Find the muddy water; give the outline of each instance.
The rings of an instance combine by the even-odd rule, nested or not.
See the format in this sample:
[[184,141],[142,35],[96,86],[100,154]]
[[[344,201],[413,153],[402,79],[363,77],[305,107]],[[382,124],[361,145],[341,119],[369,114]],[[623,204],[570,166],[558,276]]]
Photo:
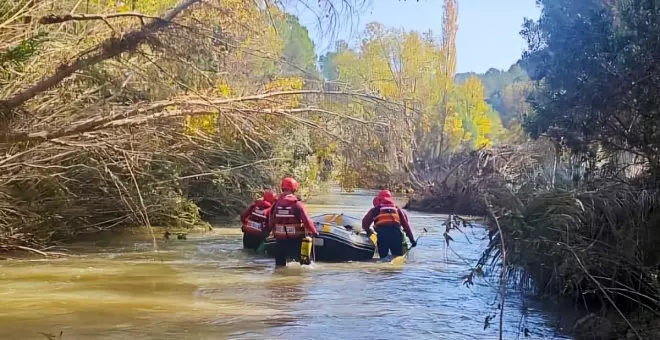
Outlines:
[[[487,315],[495,313],[497,306],[497,288],[480,279],[470,289],[462,285],[462,277],[485,243],[483,231],[478,229],[467,232],[468,238],[454,234],[453,253],[445,248],[441,234],[443,216],[409,212],[413,229],[418,233],[425,227],[428,231],[403,267],[395,267],[388,263],[348,263],[338,264],[316,263],[308,268],[291,263],[287,268],[275,270],[273,260],[242,252],[239,229],[218,228],[209,235],[189,236],[187,240],[159,241],[157,254],[146,237],[77,244],[70,248],[75,256],[58,260],[0,261],[0,339],[47,339],[42,333],[58,335],[62,332],[62,339],[394,339],[408,338],[429,339],[497,339],[497,319],[484,331],[484,321]],[[525,338],[520,329],[527,327],[531,339],[557,339],[550,317],[531,306],[523,306],[520,298],[512,292],[505,307],[504,339]],[[341,194],[334,192],[311,200],[307,205],[312,214],[338,212],[360,217],[370,206],[372,196],[368,193]]]

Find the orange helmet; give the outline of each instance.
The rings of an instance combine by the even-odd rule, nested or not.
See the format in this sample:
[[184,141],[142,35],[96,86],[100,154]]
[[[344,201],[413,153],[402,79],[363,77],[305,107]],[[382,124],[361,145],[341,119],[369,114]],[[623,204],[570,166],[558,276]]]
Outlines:
[[276,201],[276,194],[269,190],[265,190],[263,194],[263,200],[267,202],[272,203]]
[[281,187],[283,191],[285,190],[293,192],[297,191],[299,184],[296,180],[290,177],[287,177],[282,180]]

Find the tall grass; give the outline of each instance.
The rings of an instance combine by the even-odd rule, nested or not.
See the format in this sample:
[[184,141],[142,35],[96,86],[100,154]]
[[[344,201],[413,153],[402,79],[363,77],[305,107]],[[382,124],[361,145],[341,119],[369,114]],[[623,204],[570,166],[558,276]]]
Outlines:
[[576,175],[574,165],[544,147],[536,146],[498,148],[493,150],[482,150],[463,157],[454,170],[438,173],[435,185],[445,190],[441,194],[426,192],[426,199],[431,202],[438,197],[459,196],[463,201],[478,202],[489,228],[490,241],[476,267],[490,269],[491,273],[499,273],[501,282],[515,285],[544,297],[569,301],[577,307],[592,312],[618,315],[625,328],[631,329],[640,337],[649,335],[639,331],[629,317],[638,313],[660,316],[660,286],[658,282],[660,257],[660,192],[641,178],[626,178],[606,167],[592,169],[589,177]]

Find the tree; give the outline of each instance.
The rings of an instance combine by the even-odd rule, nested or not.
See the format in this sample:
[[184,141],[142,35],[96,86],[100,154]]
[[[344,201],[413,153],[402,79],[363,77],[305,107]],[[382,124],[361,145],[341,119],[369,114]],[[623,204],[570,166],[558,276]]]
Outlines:
[[348,50],[348,45],[345,41],[341,40],[336,43],[335,47],[335,51],[331,51],[320,57],[319,60],[321,67],[322,73],[327,80],[337,80],[338,76],[338,71],[334,59],[337,55],[347,50]]
[[463,123],[464,131],[461,141],[470,141],[472,148],[491,147],[498,132],[502,129],[499,117],[486,102],[484,96],[484,88],[478,77],[472,76],[467,79],[464,84],[456,86],[455,97],[455,109]]
[[[353,140],[359,144],[371,146],[369,151],[361,150],[354,155],[350,149],[341,151],[349,165],[347,169],[366,169],[358,172],[364,180],[365,174],[378,173],[388,173],[391,179],[396,174],[405,173],[406,180],[419,183],[414,169],[425,169],[424,163],[430,160],[439,161],[451,152],[484,146],[491,147],[504,131],[499,117],[485,101],[483,85],[477,78],[471,78],[466,86],[456,87],[453,82],[455,70],[455,38],[457,27],[457,1],[447,0],[445,4],[442,38],[438,39],[430,31],[422,33],[388,28],[379,23],[371,23],[367,25],[359,48],[350,49],[345,44],[338,46],[338,50],[327,54],[322,58],[323,70],[326,78],[335,81],[333,86],[345,86],[349,88],[362,88],[399,105],[393,106],[375,106],[352,103],[347,106],[349,115],[363,119],[392,122],[388,130],[354,136]],[[380,166],[370,168],[371,160]],[[345,178],[354,178],[346,174]]]
[[499,113],[504,124],[508,126],[512,123],[511,119],[518,117],[518,120],[522,115],[529,114],[530,108],[524,106],[530,91],[531,87],[527,73],[523,65],[526,62],[521,60],[513,65],[505,72],[491,68],[486,73],[478,74],[473,72],[457,74],[455,78],[455,83],[462,84],[471,76],[478,76],[483,85],[487,102]]
[[438,158],[443,151],[445,142],[444,139],[447,121],[451,114],[449,107],[449,95],[451,91],[454,77],[455,77],[456,59],[456,36],[458,28],[458,5],[456,0],[445,0],[443,8],[443,31],[442,48],[444,60],[441,75],[441,81],[443,94],[440,108],[439,127],[439,136],[437,144],[437,148],[433,150],[432,157]]
[[[323,148],[319,134],[333,135],[312,114],[331,116],[336,127],[338,114],[317,109],[319,89],[314,88],[281,62],[286,53],[309,71],[314,62],[313,47],[303,28],[289,17],[291,32],[283,38],[274,24],[288,19],[275,2],[259,3],[237,0],[91,1],[82,7],[77,1],[24,1],[0,7],[0,113],[0,150],[0,194],[4,203],[0,208],[0,250],[20,246],[36,247],[83,233],[128,226],[153,225],[189,227],[201,221],[199,216],[210,217],[235,213],[261,187],[275,183],[275,178],[290,173],[316,182],[313,144]],[[332,16],[334,5],[322,0],[318,5]]]
[[508,85],[501,91],[500,98],[502,117],[504,121],[508,123],[515,119],[518,122],[523,122],[531,113],[531,107],[527,101],[533,90],[533,84],[529,81],[519,81]]
[[278,25],[278,32],[280,36],[284,41],[283,56],[286,62],[283,66],[283,75],[298,75],[302,74],[306,76],[316,76],[318,72],[316,65],[316,56],[313,42],[309,36],[307,29],[300,24],[297,17],[287,13]]
[[544,7],[541,19],[537,22],[527,21],[522,32],[530,44],[525,58],[529,65],[534,67],[534,80],[538,84],[532,103],[535,114],[528,120],[527,127],[533,135],[550,134],[565,143],[574,150],[583,151],[595,144],[614,152],[627,152],[644,158],[652,171],[654,181],[660,180],[660,133],[660,89],[658,85],[660,61],[655,54],[660,33],[660,19],[657,15],[657,5],[654,1],[639,0],[621,2],[597,1],[578,2],[562,0],[558,1],[541,1]]

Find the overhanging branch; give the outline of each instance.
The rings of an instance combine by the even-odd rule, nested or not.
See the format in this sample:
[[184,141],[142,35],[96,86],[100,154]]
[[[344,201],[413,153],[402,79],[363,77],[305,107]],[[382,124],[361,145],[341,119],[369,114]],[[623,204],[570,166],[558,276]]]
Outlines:
[[81,21],[104,20],[114,18],[129,17],[133,17],[145,19],[150,19],[158,21],[165,21],[161,17],[145,15],[140,13],[130,12],[125,13],[99,14],[89,14],[71,15],[73,14],[58,15],[52,14],[41,17],[38,22],[43,25],[56,24],[71,21]]
[[[187,98],[156,102],[149,105],[121,112],[108,117],[90,119],[76,124],[63,127],[57,130],[45,130],[34,132],[6,133],[0,135],[0,143],[13,143],[33,141],[44,141],[67,137],[85,133],[121,127],[142,125],[152,121],[183,116],[195,116],[213,113],[227,112],[233,110],[232,104],[243,102],[255,102],[274,97],[307,94],[332,95],[344,95],[386,102],[380,98],[365,94],[335,91],[336,92],[328,92],[313,90],[298,90],[296,91],[282,91],[228,99],[193,99]],[[327,110],[313,107],[284,109],[280,108],[248,108],[240,110],[257,114],[278,114],[292,118],[296,114],[307,112],[313,112],[330,115],[364,124],[387,125],[383,123],[366,121]],[[305,122],[306,125],[312,122]],[[311,126],[317,128],[321,127]]]
[[138,30],[130,32],[119,38],[114,37],[107,39],[98,45],[96,49],[98,52],[80,57],[71,63],[64,63],[57,67],[56,72],[50,76],[45,78],[28,88],[14,94],[7,99],[0,101],[0,111],[4,111],[6,119],[0,123],[0,127],[6,127],[12,116],[11,114],[14,109],[43,92],[57,85],[63,80],[76,72],[103,61],[118,56],[122,53],[133,50],[139,45],[147,40],[149,36],[164,28],[177,16],[189,7],[203,0],[182,0],[178,5],[171,10],[161,19],[155,20]]

